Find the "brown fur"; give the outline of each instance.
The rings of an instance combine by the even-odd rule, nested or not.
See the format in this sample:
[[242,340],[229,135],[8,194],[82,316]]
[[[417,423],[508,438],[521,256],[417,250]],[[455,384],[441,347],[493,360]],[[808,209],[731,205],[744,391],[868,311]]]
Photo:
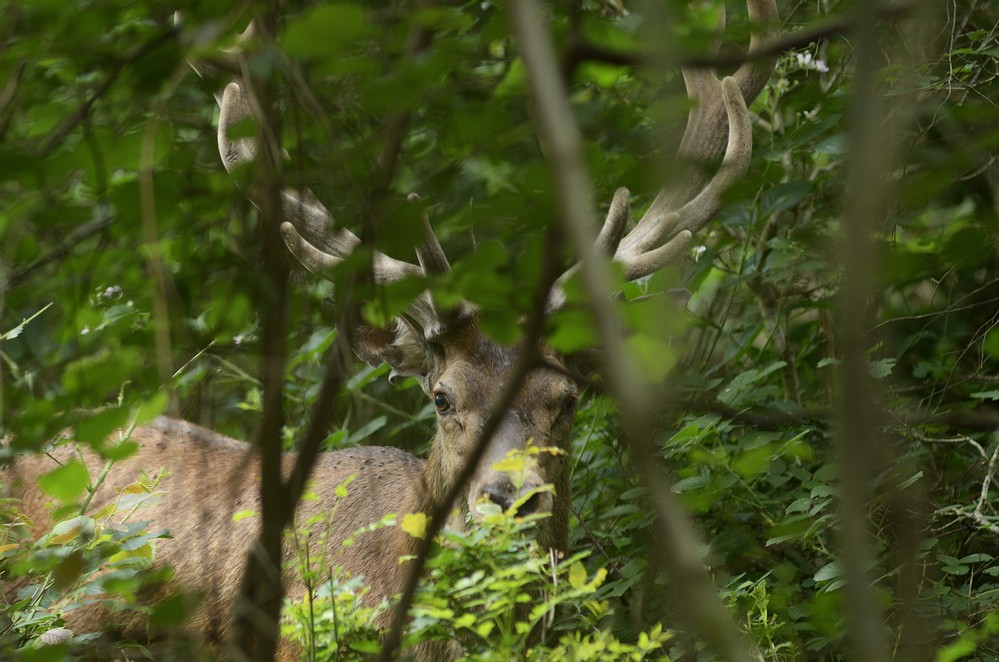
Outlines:
[[[340,566],[351,576],[363,575],[369,592],[365,600],[370,605],[401,592],[406,565],[398,562],[400,556],[414,553],[416,539],[394,526],[356,536],[354,544],[345,548],[340,543],[360,528],[393,513],[429,512],[453,481],[513,366],[517,349],[494,344],[479,333],[474,318],[465,320],[421,350],[414,344],[403,357],[398,345],[367,346],[364,352],[372,363],[386,357],[395,368],[416,363],[415,351],[425,352],[419,359],[424,371],[417,373],[429,394],[446,393],[451,407],[441,415],[428,460],[424,461],[392,447],[363,447],[319,454],[312,476],[314,498],[303,500],[295,514],[300,525],[314,515],[328,515],[329,543],[322,552],[329,568]],[[260,525],[257,516],[233,522],[233,514],[247,510],[259,512],[259,461],[250,446],[185,422],[163,418],[135,430],[130,438],[139,444],[139,452],[115,464],[93,499],[91,512],[117,497],[114,488],[134,483],[142,469],[151,474],[166,472],[159,486],[163,500],[138,511],[133,519],[149,520],[150,530],[168,529],[174,538],[157,541],[157,561],[174,568],[173,580],[145,598],[150,604],[182,589],[204,597],[187,624],[204,642],[219,643],[227,631],[246,558]],[[484,494],[512,499],[518,496],[507,476],[490,468],[510,450],[523,448],[526,442],[567,450],[576,397],[576,386],[559,368],[543,368],[532,373],[502,423],[458,508],[466,514]],[[556,495],[542,494],[534,509],[553,513],[539,528],[539,542],[546,547],[564,548],[568,518],[568,470],[565,456],[539,455],[540,468],[528,476],[523,490],[551,482]],[[49,453],[20,457],[4,474],[11,493],[21,499],[23,511],[37,524],[37,535],[49,529],[47,502],[35,487],[34,479],[75,455],[75,445],[62,445]],[[65,613],[68,626],[76,632],[106,631],[110,622],[121,634],[141,640],[147,633],[141,620],[112,618],[97,608],[84,608]],[[456,647],[417,649],[417,660],[454,659]],[[301,600],[306,590],[295,572],[286,572],[287,595]],[[83,452],[91,477],[98,476],[104,462],[89,449]],[[346,498],[338,499],[334,489],[353,475]],[[279,658],[294,659],[295,651],[283,645]],[[295,558],[294,544],[286,542],[286,561]],[[283,470],[289,471],[294,457],[286,456]]]

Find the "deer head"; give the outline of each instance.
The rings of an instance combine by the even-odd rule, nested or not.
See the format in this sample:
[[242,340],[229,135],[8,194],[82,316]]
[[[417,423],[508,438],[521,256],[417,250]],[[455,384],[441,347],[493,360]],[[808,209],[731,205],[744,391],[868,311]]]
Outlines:
[[[747,103],[756,97],[772,71],[773,61],[751,61],[723,80],[708,68],[684,68],[683,75],[692,106],[679,150],[680,161],[689,166],[685,178],[662,190],[630,231],[629,191],[621,187],[615,194],[596,242],[598,250],[622,264],[627,278],[632,281],[654,273],[676,259],[691,240],[720,210],[723,192],[747,170],[751,154],[752,134]],[[444,309],[426,291],[386,329],[363,326],[355,331],[355,352],[371,365],[391,365],[391,377],[415,376],[437,410],[438,427],[424,472],[428,506],[437,503],[452,485],[523,348],[499,344],[481,332],[476,307],[466,300]],[[505,508],[532,493],[519,507],[519,512],[552,512],[551,522],[541,533],[542,542],[554,547],[564,546],[568,516],[568,473],[565,458],[579,390],[560,357],[544,346],[536,349],[540,359],[528,375],[466,487],[460,508],[475,515],[477,502],[484,499]],[[282,234],[291,253],[312,273],[328,279],[361,242],[355,234],[337,225],[328,211],[310,191],[287,188],[281,192]],[[229,83],[221,97],[218,142],[223,162],[229,170],[254,160],[255,147],[252,138],[230,138],[230,129],[253,114],[252,91],[241,81]],[[371,262],[374,283],[386,284],[413,277],[428,278],[449,272],[450,264],[429,223],[424,219],[425,240],[416,250],[416,263],[405,262],[376,251]],[[555,449],[552,453],[540,453],[538,463],[515,485],[507,474],[492,467],[510,451],[524,448],[526,444]],[[774,0],[748,0],[749,19],[765,28],[754,35],[751,49],[774,37],[777,12]],[[576,267],[568,269],[551,290],[546,308],[550,314],[566,304],[562,286]],[[554,486],[554,493],[534,491],[545,483]],[[712,175],[706,170],[721,157],[721,164]]]

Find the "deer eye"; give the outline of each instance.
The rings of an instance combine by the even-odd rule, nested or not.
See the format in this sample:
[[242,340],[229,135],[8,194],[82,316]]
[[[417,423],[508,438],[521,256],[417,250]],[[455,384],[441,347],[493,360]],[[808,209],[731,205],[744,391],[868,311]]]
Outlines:
[[451,404],[446,394],[442,392],[436,392],[434,395],[434,401],[435,407],[438,413],[444,413],[451,409]]
[[562,404],[563,412],[567,414],[574,414],[578,401],[578,393],[572,392],[564,397]]

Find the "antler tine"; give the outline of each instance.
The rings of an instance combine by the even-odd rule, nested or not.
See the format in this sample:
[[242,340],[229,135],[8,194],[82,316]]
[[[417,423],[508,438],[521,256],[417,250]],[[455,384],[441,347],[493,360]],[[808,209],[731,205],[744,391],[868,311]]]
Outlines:
[[626,187],[621,187],[616,190],[603,225],[595,243],[599,253],[608,256],[614,255],[623,236],[626,225],[630,215],[630,192]]
[[[281,192],[282,236],[291,253],[310,271],[325,279],[333,279],[335,268],[361,244],[361,240],[346,228],[336,229],[332,215],[311,191],[286,188]],[[218,130],[219,151],[226,169],[230,171],[253,161],[256,155],[256,142],[250,137],[230,138],[230,131],[235,125],[253,116],[253,101],[237,82],[230,82],[220,97],[220,114]],[[423,221],[425,236],[424,245],[416,250],[419,266],[375,252],[372,261],[373,278],[376,283],[385,284],[412,277],[450,272],[448,260],[425,215]],[[442,332],[449,320],[465,316],[474,311],[474,306],[462,301],[451,310],[439,310],[427,291],[415,299],[399,322],[416,327],[426,337],[433,337]]]
[[[426,213],[421,214],[424,232],[424,242],[422,247],[417,247],[416,252],[419,263],[425,275],[441,275],[450,272],[451,268],[448,260],[433,230]],[[417,202],[421,197],[415,193],[410,193],[407,199],[411,202]]]
[[[333,269],[352,253],[361,242],[359,238],[347,229],[336,230],[332,215],[309,190],[284,189],[281,193],[283,223],[281,227],[282,235],[290,251],[307,269],[326,279],[332,278]],[[253,115],[252,99],[237,82],[230,82],[221,96],[218,136],[219,151],[225,166],[230,172],[241,166],[252,162],[256,155],[256,142],[250,137],[230,138],[230,132],[233,127]],[[421,276],[425,273],[422,267],[396,259],[382,253],[375,253],[373,260],[374,279],[376,283],[389,283],[413,276]],[[434,237],[436,252],[443,258],[443,251]],[[434,265],[439,264],[439,258],[435,258]]]
[[448,260],[427,218],[424,214],[423,219],[425,238],[423,247],[416,249],[417,257],[423,272],[427,275],[442,275],[450,272],[451,268]]
[[633,254],[649,250],[679,230],[686,229],[695,232],[704,226],[721,207],[721,194],[744,174],[748,167],[752,150],[752,133],[749,113],[737,83],[732,77],[728,77],[717,85],[727,114],[728,132],[724,158],[715,176],[695,195],[677,210],[672,208],[674,198],[669,190],[662,190],[631,233],[623,239],[618,250],[618,257],[625,258]]
[[[597,243],[598,250],[607,251],[612,246],[614,259],[624,264],[627,278],[632,281],[657,271],[680,255],[692,238],[721,208],[723,192],[746,173],[752,152],[752,130],[746,100],[754,99],[768,80],[776,60],[748,60],[733,76],[720,80],[710,68],[683,68],[683,75],[688,95],[694,102],[678,152],[681,159],[697,166],[710,162],[724,152],[722,162],[716,174],[706,182],[703,172],[697,167],[677,186],[662,189],[647,211],[631,231],[618,242],[613,239],[615,230],[627,220],[619,216],[627,206],[627,190],[617,190]],[[776,0],[747,0],[749,19],[760,28],[751,37],[750,50],[778,37]],[[718,21],[725,24],[723,12]]]
[[217,135],[219,153],[228,172],[232,173],[234,169],[253,161],[255,157],[255,145],[253,139],[247,136],[239,137],[234,139],[230,137],[230,132],[236,125],[252,116],[252,110],[251,101],[236,82],[230,82],[224,89],[220,103],[220,112]]

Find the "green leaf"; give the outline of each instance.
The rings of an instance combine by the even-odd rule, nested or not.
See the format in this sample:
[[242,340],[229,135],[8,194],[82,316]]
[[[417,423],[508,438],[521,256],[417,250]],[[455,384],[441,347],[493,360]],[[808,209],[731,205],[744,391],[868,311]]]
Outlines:
[[341,3],[328,3],[314,6],[286,25],[281,42],[284,49],[291,57],[316,60],[332,60],[357,47],[357,43],[373,33],[368,11],[360,5]]
[[669,344],[668,340],[660,336],[643,333],[637,333],[627,338],[627,345],[635,356],[646,380],[652,383],[660,382],[667,376],[676,363],[676,356]]
[[761,198],[761,215],[767,217],[790,208],[800,202],[813,188],[812,182],[807,180],[797,180],[781,183],[765,191]]
[[948,574],[952,575],[961,576],[965,575],[969,573],[969,567],[965,565],[949,565],[945,564],[940,567],[941,571]]
[[733,461],[732,466],[734,470],[744,477],[749,478],[755,477],[765,471],[775,456],[774,449],[768,445],[755,448],[741,454]]
[[53,587],[58,590],[63,590],[75,583],[82,573],[84,566],[84,559],[83,555],[79,549],[75,549],[59,563],[53,573]]
[[587,575],[585,568],[581,563],[577,562],[570,567],[568,577],[568,581],[573,588],[579,589],[585,586]]
[[890,358],[872,361],[869,366],[869,374],[876,379],[884,379],[890,375],[898,359]]
[[760,400],[760,394],[754,394],[752,386],[774,372],[786,366],[785,361],[777,361],[762,369],[750,369],[738,375],[718,394],[717,399],[723,403],[732,406],[737,406],[746,402]]
[[144,358],[138,349],[129,347],[113,350],[105,348],[93,354],[69,363],[64,370],[62,379],[64,387],[68,393],[75,395],[85,402],[104,404],[106,398],[118,392],[124,382],[128,380],[128,375],[144,362]]
[[826,582],[840,578],[842,575],[842,571],[838,561],[834,561],[827,564],[821,568],[814,574],[813,578],[815,582]]
[[568,354],[579,351],[597,344],[598,336],[590,315],[587,311],[579,309],[562,309],[550,318],[549,323],[554,330],[548,335],[548,341],[551,347],[557,351]]
[[355,640],[350,642],[350,648],[358,652],[368,654],[374,654],[379,652],[382,647],[380,641],[373,639],[364,639],[362,640]]
[[415,513],[408,513],[404,515],[399,526],[404,531],[413,537],[421,539],[425,537],[428,518],[426,514],[421,512]]
[[162,390],[157,392],[151,397],[142,402],[138,409],[135,418],[135,423],[141,425],[150,422],[163,413],[168,403],[168,396],[166,392]]
[[14,339],[20,336],[27,324],[28,324],[52,306],[53,304],[50,302],[32,315],[22,321],[22,322],[6,332],[0,333],[0,340],[7,340]]
[[82,536],[91,537],[96,529],[96,524],[92,518],[85,516],[78,516],[64,521],[57,524],[53,528],[52,534],[47,541],[51,545],[64,545]]
[[385,416],[379,416],[370,420],[357,430],[353,432],[348,436],[351,443],[356,443],[365,439],[375,432],[382,428],[387,424],[388,418]]
[[977,648],[977,644],[973,638],[967,633],[962,633],[957,639],[944,647],[937,652],[936,657],[936,662],[952,662],[967,657],[975,652]]
[[150,622],[163,627],[176,627],[182,624],[188,615],[188,607],[190,600],[187,596],[181,595],[173,595],[157,603],[150,615]]
[[999,327],[993,326],[988,332],[985,337],[983,344],[983,348],[988,355],[995,359],[999,359]]
[[65,504],[71,503],[87,489],[89,482],[89,476],[86,466],[78,460],[74,459],[62,466],[50,472],[39,477],[38,482],[39,488],[46,494],[61,501]]
[[105,409],[90,417],[81,421],[74,426],[75,435],[76,439],[96,448],[102,446],[112,432],[123,427],[129,418],[130,408],[122,406]]

